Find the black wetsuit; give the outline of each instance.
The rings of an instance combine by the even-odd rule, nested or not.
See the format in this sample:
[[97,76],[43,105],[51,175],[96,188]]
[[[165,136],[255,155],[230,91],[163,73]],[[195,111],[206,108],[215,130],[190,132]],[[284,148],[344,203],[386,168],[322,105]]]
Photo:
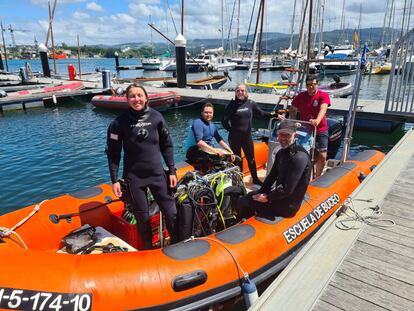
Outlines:
[[[242,101],[237,99],[231,101],[226,107],[222,121],[222,124],[225,129],[229,131],[229,143],[232,150],[236,155],[241,156],[241,149],[243,149],[245,155],[248,163],[249,170],[254,181],[258,180],[257,176],[256,165],[254,158],[254,146],[251,134],[252,121],[253,115],[258,116],[263,118],[270,117],[270,113],[265,112],[259,108],[255,102],[249,99]],[[240,165],[242,171],[242,162]]]
[[[241,216],[246,218],[255,213],[265,216],[272,216],[293,217],[299,209],[309,184],[312,166],[309,155],[303,147],[295,144],[293,144],[285,149],[280,149],[276,154],[274,163],[270,172],[266,178],[262,187],[256,193],[267,193],[269,202],[263,203],[253,200],[250,194],[241,199],[239,209]],[[271,187],[275,184],[274,188]]]
[[152,247],[152,235],[149,216],[149,209],[147,199],[147,188],[149,188],[160,208],[166,220],[166,225],[171,237],[171,242],[175,242],[176,238],[175,222],[177,213],[174,199],[168,191],[169,183],[164,170],[160,154],[161,153],[169,170],[168,175],[175,175],[172,142],[165,121],[160,113],[151,108],[147,107],[141,111],[129,109],[114,120],[108,128],[107,145],[108,161],[112,184],[118,181],[118,172],[122,148],[124,152],[123,165],[123,178],[128,181],[133,202],[133,212],[137,220],[137,225],[146,249]]

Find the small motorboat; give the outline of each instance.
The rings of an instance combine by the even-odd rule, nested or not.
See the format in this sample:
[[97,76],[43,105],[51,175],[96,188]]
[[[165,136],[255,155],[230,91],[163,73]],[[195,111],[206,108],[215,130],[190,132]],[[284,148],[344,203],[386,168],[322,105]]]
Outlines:
[[[187,87],[189,87],[193,89],[203,89],[208,90],[217,89],[223,85],[227,82],[228,76],[226,75],[216,75],[214,76],[201,79],[187,81]],[[177,87],[177,80],[175,79],[167,79],[169,80],[164,80],[164,85],[167,87]]]
[[[332,83],[322,83],[318,84],[318,89],[324,91],[330,95],[330,97],[337,98],[345,98],[353,93],[354,88],[352,83],[348,82],[343,82],[341,81],[339,76],[334,74],[333,78],[334,82]],[[301,91],[306,91],[306,86],[302,87]]]
[[251,92],[258,93],[262,93],[269,94],[273,93],[280,94],[289,87],[290,83],[287,81],[281,80],[277,80],[269,83],[246,83],[246,84]]
[[142,65],[144,70],[159,70],[160,68],[161,61],[160,60],[158,57],[151,57],[147,58],[142,58],[141,61]]
[[[349,196],[385,156],[380,151],[367,150],[328,171],[311,182],[301,207],[294,217],[269,219],[255,216],[227,227],[223,218],[224,228],[219,226],[223,217],[233,217],[217,211],[214,204],[209,204],[207,193],[202,194],[200,206],[195,211],[198,222],[195,228],[200,234],[194,238],[160,248],[140,251],[141,244],[135,225],[125,219],[125,204],[114,196],[110,185],[104,184],[52,199],[0,216],[0,260],[7,264],[7,273],[0,273],[2,305],[10,309],[39,310],[188,310],[204,308],[240,295],[244,284],[249,280],[259,284],[283,269],[299,250],[344,203]],[[177,175],[182,180],[190,176],[201,185],[211,185],[202,180],[210,175],[198,176],[191,165],[183,162],[177,166]],[[255,143],[255,158],[258,169],[263,169],[268,158],[269,148],[267,143]],[[234,168],[230,168],[213,173],[210,177],[224,187],[221,176]],[[159,215],[151,220],[155,230],[159,224]],[[207,234],[203,234],[205,228],[198,226],[202,222],[209,225]],[[159,239],[152,242],[158,243],[166,233],[158,230]],[[186,199],[180,193],[177,200]],[[217,193],[217,188],[208,193]],[[213,211],[216,219],[211,219]]]
[[56,85],[32,89],[21,90],[21,91],[7,93],[7,97],[10,98],[22,98],[34,95],[39,95],[43,94],[48,95],[55,94],[59,94],[71,92],[84,89],[85,87],[83,83],[81,82],[71,82],[73,83],[69,83],[60,85]]
[[[149,106],[155,109],[160,111],[165,110],[171,107],[175,107],[180,100],[180,96],[176,92],[170,91],[162,91],[164,92],[152,93],[148,93],[149,101]],[[127,109],[129,106],[126,97],[121,95],[96,95],[91,99],[91,103],[96,107],[108,109]]]

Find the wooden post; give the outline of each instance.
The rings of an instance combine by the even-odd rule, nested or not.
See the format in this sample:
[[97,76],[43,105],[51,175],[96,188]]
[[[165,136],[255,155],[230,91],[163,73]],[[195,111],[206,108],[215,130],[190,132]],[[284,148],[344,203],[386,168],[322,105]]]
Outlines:
[[53,33],[53,16],[50,5],[50,2],[48,2],[49,14],[49,20],[50,26],[49,24],[51,38],[52,44],[52,51],[54,67],[54,74],[57,75],[57,69],[55,55],[55,49]]
[[77,35],[77,39],[78,51],[78,68],[79,76],[80,80],[82,78],[81,73],[81,69],[80,54],[80,50],[79,35]]
[[3,27],[2,21],[0,24],[0,30],[2,34],[2,38],[4,53],[6,67],[6,71],[8,72],[8,68],[7,55],[7,51],[5,43],[4,34],[5,29]]

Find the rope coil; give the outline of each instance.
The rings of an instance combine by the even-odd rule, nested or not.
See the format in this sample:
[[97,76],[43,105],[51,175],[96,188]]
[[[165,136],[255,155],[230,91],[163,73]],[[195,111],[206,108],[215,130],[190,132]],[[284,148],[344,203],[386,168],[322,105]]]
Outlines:
[[25,249],[29,249],[25,243],[18,233],[14,231],[17,229],[21,226],[35,214],[39,211],[42,204],[48,200],[44,200],[38,204],[36,204],[31,213],[27,216],[21,220],[15,225],[11,228],[0,227],[0,237],[8,237],[12,234],[16,235],[24,247]]
[[[383,216],[383,212],[379,205],[371,207],[364,208],[360,214],[355,209],[352,198],[348,198],[344,203],[345,209],[343,212],[347,216],[344,220],[339,220],[335,225],[338,229],[343,230],[353,230],[362,228],[363,224],[369,225],[374,227],[383,228],[391,227],[395,225],[395,221],[388,219],[379,219]],[[369,215],[363,215],[365,211],[369,211],[372,213]],[[346,213],[349,209],[353,214]],[[373,201],[370,199],[364,201],[368,202]],[[347,224],[353,222],[352,226]]]

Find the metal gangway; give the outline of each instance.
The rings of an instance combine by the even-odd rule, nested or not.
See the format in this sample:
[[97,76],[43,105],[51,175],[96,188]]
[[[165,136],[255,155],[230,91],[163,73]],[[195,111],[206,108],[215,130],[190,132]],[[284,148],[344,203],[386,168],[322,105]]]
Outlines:
[[392,51],[392,64],[385,105],[384,113],[403,116],[414,115],[414,28],[413,28],[396,42]]

